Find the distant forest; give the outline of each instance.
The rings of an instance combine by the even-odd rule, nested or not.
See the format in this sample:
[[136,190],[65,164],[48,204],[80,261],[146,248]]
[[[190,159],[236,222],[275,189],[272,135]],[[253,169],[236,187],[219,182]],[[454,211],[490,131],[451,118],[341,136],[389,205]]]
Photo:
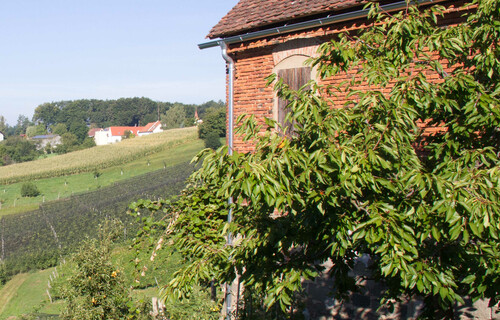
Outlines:
[[115,100],[85,100],[65,101],[45,103],[37,107],[35,110],[32,121],[37,124],[43,124],[47,128],[55,124],[61,123],[65,124],[69,127],[72,123],[77,122],[84,123],[90,127],[129,126],[141,126],[151,122],[157,121],[159,116],[161,117],[167,114],[170,109],[178,108],[183,110],[182,118],[188,119],[190,118],[194,119],[196,107],[201,118],[206,110],[211,107],[218,107],[223,106],[223,102],[217,102],[211,101],[200,105],[164,102],[160,102],[154,101],[148,98],[135,98],[123,98]]
[[39,105],[35,110],[32,119],[24,115],[20,115],[15,126],[9,126],[2,121],[3,117],[0,115],[0,131],[7,136],[25,134],[28,127],[41,125],[50,133],[51,128],[58,124],[64,124],[69,130],[72,125],[83,124],[89,127],[130,126],[141,126],[157,120],[159,114],[161,119],[167,117],[167,111],[178,111],[176,114],[179,119],[175,122],[185,122],[183,126],[192,125],[187,123],[189,120],[194,119],[195,109],[197,109],[199,117],[203,119],[205,112],[210,108],[217,108],[224,107],[223,101],[210,101],[199,105],[193,104],[186,104],[175,102],[162,102],[154,101],[148,98],[136,98],[122,98],[114,100],[107,100],[87,99],[63,101],[46,103]]
[[[161,119],[163,129],[177,128],[195,125],[195,111],[197,111],[200,120],[217,112],[225,117],[225,104],[221,101],[209,101],[200,105],[154,101],[148,98],[122,98],[115,100],[108,100],[86,99],[45,103],[37,106],[31,119],[24,115],[19,116],[16,125],[10,126],[5,122],[5,118],[0,115],[0,130],[5,136],[6,140],[0,144],[0,165],[4,165],[32,160],[44,153],[64,153],[90,147],[94,145],[93,139],[88,137],[89,128],[103,128],[111,126],[142,126]],[[62,137],[62,144],[56,147],[50,146],[42,150],[32,141],[21,138],[21,136],[32,137],[47,134],[56,134]]]

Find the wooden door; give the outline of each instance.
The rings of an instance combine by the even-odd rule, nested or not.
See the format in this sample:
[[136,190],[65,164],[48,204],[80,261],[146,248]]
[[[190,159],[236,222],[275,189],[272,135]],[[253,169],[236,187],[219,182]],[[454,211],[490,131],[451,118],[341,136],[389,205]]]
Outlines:
[[[311,67],[299,67],[301,68],[282,69],[277,72],[279,78],[293,90],[297,90],[311,79]],[[290,111],[287,107],[289,101],[280,98],[278,101],[277,120],[283,127],[287,134],[292,134],[294,130],[293,124],[287,121],[285,122],[285,117]]]

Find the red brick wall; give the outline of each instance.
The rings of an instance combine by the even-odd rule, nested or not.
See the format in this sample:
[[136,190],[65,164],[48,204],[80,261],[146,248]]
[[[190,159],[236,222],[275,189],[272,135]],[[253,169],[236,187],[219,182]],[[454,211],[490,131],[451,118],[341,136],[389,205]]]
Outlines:
[[[299,32],[231,45],[228,52],[235,62],[234,97],[234,117],[235,121],[242,114],[254,114],[263,125],[263,117],[273,118],[274,92],[272,87],[266,87],[266,77],[273,73],[275,62],[273,58],[273,50],[278,46],[292,39],[314,38],[319,43],[329,41],[341,32],[358,30],[366,27],[367,20],[358,20],[343,24],[333,25],[306,31]],[[444,25],[460,23],[462,12],[458,12],[456,7],[450,6],[448,15],[440,22]],[[252,150],[252,146],[244,142],[241,137],[235,135],[234,140],[235,149],[240,152],[247,152]],[[349,75],[345,75],[326,80],[319,83],[336,84],[347,79],[351,79]],[[340,96],[333,100],[337,107],[344,105],[345,97]],[[438,82],[439,75],[433,75]],[[455,1],[455,6],[459,7]]]

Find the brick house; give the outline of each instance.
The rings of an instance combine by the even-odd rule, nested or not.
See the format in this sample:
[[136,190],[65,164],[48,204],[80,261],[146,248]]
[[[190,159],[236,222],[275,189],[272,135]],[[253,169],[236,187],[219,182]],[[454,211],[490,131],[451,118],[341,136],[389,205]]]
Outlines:
[[[293,88],[296,89],[309,80],[318,79],[316,70],[303,65],[308,58],[315,57],[319,45],[332,39],[341,32],[362,29],[368,24],[366,18],[368,11],[363,8],[367,1],[355,0],[297,0],[293,1],[271,0],[240,0],[229,13],[214,26],[207,37],[214,40],[198,45],[202,49],[219,46],[223,49],[223,55],[229,63],[228,90],[228,106],[233,108],[234,114],[230,114],[228,127],[232,127],[232,121],[242,114],[254,114],[258,118],[268,117],[280,121],[284,118],[284,109],[285,103],[277,99],[272,87],[266,87],[264,78],[275,73]],[[432,1],[424,0],[418,2],[422,5],[429,5],[433,3],[439,3],[448,7],[448,15],[438,22],[443,25],[460,23],[462,13],[458,8],[462,1]],[[407,6],[405,1],[383,3],[382,7],[387,11],[399,10]],[[234,148],[240,152],[250,151],[252,147],[244,143],[240,137],[234,137]],[[348,75],[318,82],[322,84],[335,84],[347,79]],[[342,105],[346,97],[338,96],[333,102]]]
[[[366,27],[368,10],[362,9],[367,1],[357,0],[240,0],[211,30],[208,36],[211,41],[200,44],[200,49],[218,47],[222,48],[222,55],[228,64],[227,90],[228,102],[228,144],[239,152],[247,152],[252,150],[252,146],[244,142],[240,136],[233,137],[230,133],[235,119],[244,114],[253,114],[264,123],[263,117],[283,121],[285,111],[283,102],[278,99],[272,87],[266,87],[266,77],[274,72],[295,90],[310,79],[316,79],[321,84],[337,84],[345,80],[350,80],[349,74],[324,80],[318,78],[317,71],[304,65],[305,60],[316,56],[319,45],[334,38],[341,32],[358,30]],[[305,287],[317,305],[307,305],[308,309],[316,314],[310,314],[311,319],[331,319],[335,303],[326,299],[331,284],[324,278],[322,284],[310,283]],[[353,296],[354,304],[346,307],[352,310],[335,310],[336,314],[353,318],[369,318],[378,317],[374,311],[377,307],[377,286],[369,286],[374,292],[373,296]],[[438,22],[443,26],[461,23],[464,13],[460,7],[462,1],[424,1],[417,1],[423,6],[439,3],[447,7],[447,14]],[[491,319],[492,311],[484,300],[474,304],[475,311],[470,313],[475,319]],[[403,318],[411,318],[418,314],[419,302],[411,303],[401,307],[399,316]],[[383,1],[380,6],[387,11],[402,10],[406,5],[406,1]],[[346,99],[340,95],[332,99],[335,105],[343,105]],[[387,319],[397,318],[395,314],[387,316]],[[440,128],[425,128],[430,131]]]

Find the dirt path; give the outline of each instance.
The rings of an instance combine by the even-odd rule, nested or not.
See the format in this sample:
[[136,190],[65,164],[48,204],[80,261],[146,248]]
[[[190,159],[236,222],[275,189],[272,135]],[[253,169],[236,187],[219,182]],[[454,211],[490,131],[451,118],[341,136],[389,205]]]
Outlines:
[[2,314],[9,302],[15,295],[17,293],[17,289],[21,286],[28,277],[28,273],[23,273],[25,274],[19,274],[15,276],[15,277],[5,284],[5,285],[0,291],[0,315]]

